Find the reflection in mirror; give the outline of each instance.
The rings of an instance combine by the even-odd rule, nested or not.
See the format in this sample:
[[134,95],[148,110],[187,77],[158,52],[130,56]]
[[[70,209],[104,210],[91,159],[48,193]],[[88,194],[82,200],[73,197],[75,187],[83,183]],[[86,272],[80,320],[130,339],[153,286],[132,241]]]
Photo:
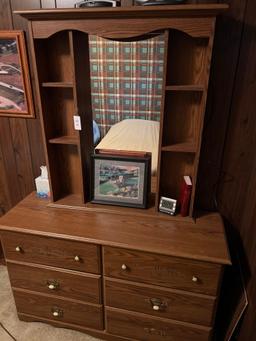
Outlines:
[[159,135],[161,105],[163,81],[164,57],[164,38],[162,34],[151,36],[147,40],[129,41],[113,41],[95,36],[90,36],[90,57],[91,87],[93,118],[94,138],[95,149],[106,149],[128,151],[140,151],[152,153],[152,165],[151,169],[152,179],[151,191],[154,192],[155,182],[157,170]]

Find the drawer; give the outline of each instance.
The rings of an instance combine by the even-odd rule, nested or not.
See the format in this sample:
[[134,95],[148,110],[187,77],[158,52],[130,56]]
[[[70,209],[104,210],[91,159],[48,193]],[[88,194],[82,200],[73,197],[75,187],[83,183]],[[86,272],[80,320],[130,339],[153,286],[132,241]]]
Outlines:
[[6,260],[13,260],[32,263],[42,264],[81,271],[95,273],[100,273],[99,258],[99,247],[95,245],[91,244],[60,239],[55,238],[38,236],[11,232],[1,232],[1,237],[5,253]]
[[8,263],[8,271],[12,287],[24,289],[43,293],[51,295],[60,296],[92,303],[101,303],[101,276],[97,275],[80,273],[68,270],[61,271],[43,267],[44,266],[21,265],[9,262]]
[[149,314],[155,316],[172,319],[210,326],[212,322],[215,305],[215,298],[199,294],[195,294],[168,289],[164,289],[159,287],[148,286],[144,284],[124,282],[119,280],[115,280],[105,279],[105,301],[107,306],[128,310]]
[[216,295],[221,272],[221,267],[220,265],[197,261],[142,252],[123,249],[110,247],[104,247],[104,273],[106,276],[158,285],[167,287],[212,295]]
[[54,298],[45,295],[43,296],[29,293],[29,294],[18,290],[14,290],[13,292],[18,313],[23,313],[49,319],[77,325],[92,328],[99,329],[103,330],[103,310],[101,305],[85,304]]
[[169,341],[205,341],[210,340],[211,332],[211,328],[194,325],[182,322],[166,320],[148,316],[141,314],[122,311],[118,309],[108,308],[106,310],[107,332],[114,334],[131,338],[132,340],[147,341],[158,341],[162,340]]

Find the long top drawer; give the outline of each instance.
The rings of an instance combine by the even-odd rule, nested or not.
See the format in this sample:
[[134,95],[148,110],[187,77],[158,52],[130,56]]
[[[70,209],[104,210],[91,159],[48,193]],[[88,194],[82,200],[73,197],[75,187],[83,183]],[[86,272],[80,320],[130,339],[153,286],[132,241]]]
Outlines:
[[104,273],[106,276],[134,281],[141,282],[163,286],[177,289],[184,290],[212,295],[216,295],[220,278],[221,270],[221,266],[220,265],[197,261],[142,252],[110,247],[104,247]]
[[74,241],[65,240],[25,234],[21,233],[9,232],[3,231],[1,234],[6,260],[13,260],[31,263],[43,264],[58,267],[81,271],[98,274],[100,273],[100,266],[99,257],[100,253],[97,245]]

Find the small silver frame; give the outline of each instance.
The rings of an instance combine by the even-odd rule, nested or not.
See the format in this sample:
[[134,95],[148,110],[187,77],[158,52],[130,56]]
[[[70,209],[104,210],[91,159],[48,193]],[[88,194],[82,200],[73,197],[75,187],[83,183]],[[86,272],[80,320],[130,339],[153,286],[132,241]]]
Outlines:
[[[80,6],[84,4],[89,2],[93,2],[93,0],[82,0],[84,1],[80,1],[74,4],[75,9],[76,8],[80,8]],[[104,2],[111,3],[112,5],[112,7],[117,7],[117,2],[120,2],[117,0],[101,0]]]
[[161,195],[159,207],[159,211],[165,213],[172,215],[176,214],[177,200],[162,196]]

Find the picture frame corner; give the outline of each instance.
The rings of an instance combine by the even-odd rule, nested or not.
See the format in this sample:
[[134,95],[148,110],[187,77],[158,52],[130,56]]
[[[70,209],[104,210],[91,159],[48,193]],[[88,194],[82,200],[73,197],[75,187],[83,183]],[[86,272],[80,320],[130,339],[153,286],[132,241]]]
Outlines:
[[[0,61],[3,60],[0,66],[0,98],[2,105],[0,108],[0,117],[36,118],[35,108],[33,96],[27,49],[25,39],[25,34],[23,30],[0,30]],[[16,44],[16,49],[14,42],[12,43],[12,39]],[[14,55],[17,55],[16,61]]]

